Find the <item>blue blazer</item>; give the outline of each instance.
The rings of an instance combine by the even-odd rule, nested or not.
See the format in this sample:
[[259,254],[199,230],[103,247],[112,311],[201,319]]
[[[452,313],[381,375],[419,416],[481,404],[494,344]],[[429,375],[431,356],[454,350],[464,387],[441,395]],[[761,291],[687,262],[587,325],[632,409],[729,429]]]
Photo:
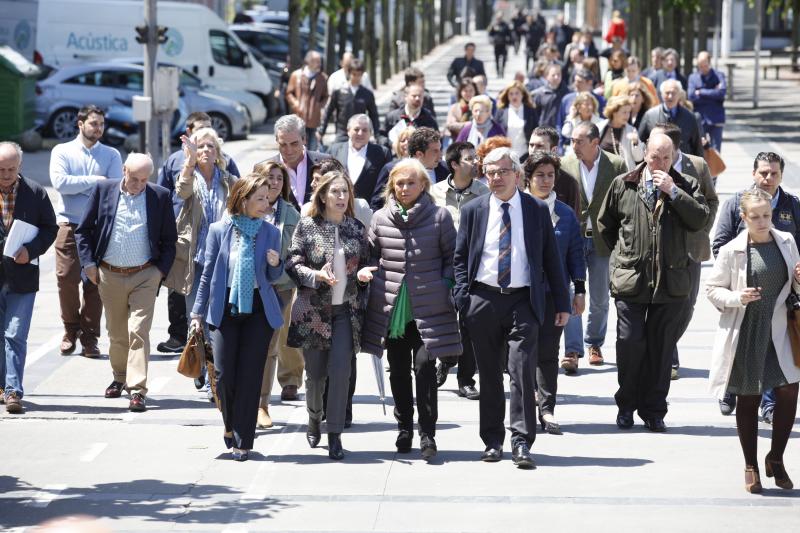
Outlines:
[[586,265],[583,247],[583,239],[580,232],[580,224],[573,210],[566,204],[556,199],[554,210],[559,219],[555,226],[554,230],[566,276],[569,280],[586,279]]
[[[226,216],[223,220],[210,224],[205,251],[205,261],[192,314],[203,316],[208,324],[220,327],[227,304],[226,297],[230,243],[233,236],[233,224]],[[259,292],[267,320],[274,331],[283,326],[282,305],[271,284],[279,279],[285,269],[283,259],[277,267],[270,266],[267,262],[267,250],[271,249],[281,253],[281,235],[279,229],[264,221],[257,235],[255,244],[256,276]]]
[[[545,294],[548,283],[549,285],[556,312],[571,312],[567,283],[562,265],[561,256],[553,228],[548,207],[545,203],[526,194],[519,192],[522,208],[524,237],[531,278],[530,291],[530,303],[537,321],[542,324],[545,311]],[[457,308],[461,311],[465,309],[480,264],[488,221],[490,195],[484,195],[470,202],[461,208],[461,217],[456,242],[454,261],[455,280],[454,297]]]
[[[110,240],[121,192],[121,179],[116,179],[98,180],[90,195],[85,213],[75,232],[75,236],[81,265],[93,264],[98,265],[105,255]],[[170,270],[176,254],[177,231],[170,193],[167,189],[149,182],[145,188],[146,213],[151,255],[149,259],[162,273],[165,278]]]

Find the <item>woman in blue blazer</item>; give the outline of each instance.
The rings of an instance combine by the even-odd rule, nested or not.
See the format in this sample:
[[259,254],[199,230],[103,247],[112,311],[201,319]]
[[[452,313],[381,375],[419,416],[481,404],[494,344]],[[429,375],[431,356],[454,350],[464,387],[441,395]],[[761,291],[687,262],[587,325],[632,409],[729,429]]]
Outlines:
[[192,314],[192,328],[202,328],[204,320],[209,326],[216,376],[216,389],[225,427],[224,440],[227,448],[233,448],[232,457],[239,461],[246,461],[254,440],[258,402],[268,345],[275,330],[283,325],[281,303],[272,285],[283,274],[283,264],[280,258],[281,235],[276,227],[264,221],[269,202],[267,180],[258,174],[250,174],[233,185],[227,201],[227,215],[220,221],[210,225],[203,269]]
[[[585,307],[585,289],[586,267],[579,221],[576,215],[568,205],[556,199],[556,194],[553,190],[555,179],[559,172],[560,160],[550,152],[538,151],[528,158],[524,166],[525,180],[525,188],[534,196],[548,205],[564,271],[574,286],[573,314],[581,315]],[[537,368],[537,381],[539,404],[539,418],[543,429],[552,434],[561,434],[560,427],[554,417],[554,411],[556,400],[558,368],[558,353],[563,327],[555,327],[555,313],[553,299],[548,285],[545,296],[545,315],[539,330]]]

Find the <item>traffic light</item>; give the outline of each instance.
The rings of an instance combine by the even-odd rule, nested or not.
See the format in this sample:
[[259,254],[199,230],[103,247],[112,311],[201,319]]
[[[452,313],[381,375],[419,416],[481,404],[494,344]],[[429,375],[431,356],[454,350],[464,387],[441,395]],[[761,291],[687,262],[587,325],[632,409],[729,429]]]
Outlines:
[[163,44],[167,42],[168,38],[166,34],[168,30],[168,27],[164,26],[158,26],[157,29],[157,43],[159,44]]
[[137,43],[142,44],[146,44],[148,41],[148,28],[145,24],[141,26],[136,26],[135,29],[137,34],[136,39]]

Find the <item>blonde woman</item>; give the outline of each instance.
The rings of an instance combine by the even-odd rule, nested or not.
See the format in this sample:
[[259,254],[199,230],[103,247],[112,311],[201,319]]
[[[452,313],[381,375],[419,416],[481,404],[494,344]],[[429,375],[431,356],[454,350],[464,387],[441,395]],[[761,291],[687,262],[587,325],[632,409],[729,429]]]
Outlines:
[[589,92],[585,91],[577,94],[571,106],[567,117],[561,129],[561,135],[565,145],[569,144],[571,137],[573,128],[579,123],[588,121],[596,124],[600,122],[600,118],[598,114],[599,105],[597,99]]
[[456,140],[458,142],[466,141],[472,143],[475,147],[485,140],[494,136],[501,136],[505,135],[505,130],[498,124],[494,120],[491,115],[492,107],[492,103],[489,97],[485,95],[480,95],[473,97],[468,104],[472,114],[472,121],[463,127]]
[[629,122],[632,106],[627,96],[614,96],[608,102],[604,110],[605,119],[599,122],[597,126],[600,132],[600,148],[605,151],[622,157],[625,161],[629,171],[634,170],[644,159],[643,144],[639,141],[638,132]]
[[765,459],[765,472],[782,489],[793,489],[793,484],[783,464],[783,457],[796,415],[800,369],[795,364],[787,328],[787,297],[800,291],[800,256],[792,234],[776,230],[772,224],[772,195],[757,188],[743,192],[740,203],[740,215],[747,229],[721,248],[706,286],[707,297],[721,313],[713,351],[709,378],[711,391],[721,399],[725,393],[737,395],[736,419],[739,438],[745,461],[745,489],[754,494],[762,491],[757,457],[758,413],[762,393],[773,387],[776,400],[774,411],[771,448]]

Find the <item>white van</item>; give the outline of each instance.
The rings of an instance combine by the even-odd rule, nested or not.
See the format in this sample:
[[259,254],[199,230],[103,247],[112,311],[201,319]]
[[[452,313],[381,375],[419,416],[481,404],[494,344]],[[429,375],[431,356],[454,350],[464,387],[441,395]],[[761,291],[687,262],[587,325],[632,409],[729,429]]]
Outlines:
[[[39,0],[36,51],[43,64],[58,67],[84,63],[88,61],[104,61],[143,55],[143,46],[137,42],[135,27],[144,24],[144,9],[142,0]],[[157,61],[179,65],[194,73],[210,86],[230,90],[245,90],[259,95],[266,104],[272,92],[272,84],[265,69],[216,14],[203,5],[179,2],[159,1],[157,5],[157,25],[168,27],[166,43],[159,46]]]

